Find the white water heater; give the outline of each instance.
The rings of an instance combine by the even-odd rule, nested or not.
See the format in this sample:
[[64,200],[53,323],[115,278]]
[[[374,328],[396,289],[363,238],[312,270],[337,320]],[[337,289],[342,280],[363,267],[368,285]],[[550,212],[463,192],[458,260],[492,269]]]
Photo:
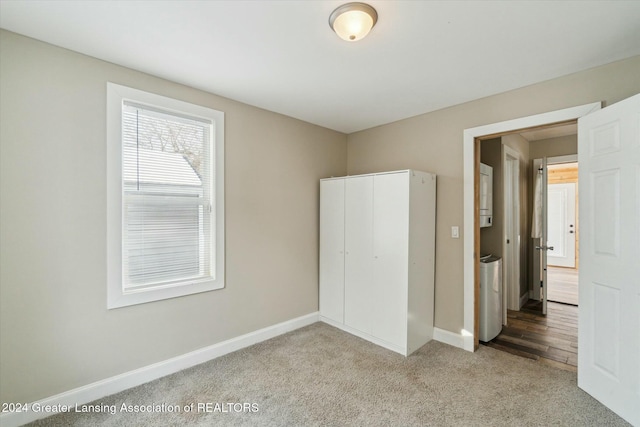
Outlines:
[[500,258],[492,255],[487,255],[480,258],[480,291],[479,324],[479,341],[488,342],[497,336],[502,331],[502,264]]
[[480,166],[480,210],[480,227],[488,227],[492,226],[492,211],[493,199],[492,195],[493,181],[493,168],[485,164],[481,163]]

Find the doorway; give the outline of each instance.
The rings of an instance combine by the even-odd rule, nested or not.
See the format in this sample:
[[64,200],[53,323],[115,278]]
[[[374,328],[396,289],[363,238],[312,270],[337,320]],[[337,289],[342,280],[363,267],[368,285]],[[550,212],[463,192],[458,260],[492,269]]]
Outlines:
[[[577,223],[575,219],[577,172],[574,165],[577,158],[577,124],[573,122],[550,127],[518,130],[481,142],[481,161],[495,167],[502,179],[495,179],[494,198],[494,230],[481,229],[481,253],[487,253],[492,240],[500,240],[503,245],[497,254],[503,258],[503,302],[504,318],[502,331],[483,345],[577,373],[578,347],[578,310],[567,297],[562,287],[563,282],[570,282],[570,276],[565,280],[561,271],[575,268],[575,234]],[[533,281],[533,273],[527,269],[529,261],[528,252],[541,261],[536,267],[541,273],[534,279],[539,283],[541,276],[546,283],[536,294],[529,294],[529,286]],[[527,227],[537,214],[546,225],[548,236],[541,239],[542,228],[535,233]],[[536,246],[549,246],[549,251],[535,250]],[[557,153],[570,154],[565,156],[545,157]],[[495,152],[501,152],[501,159],[496,159]],[[536,159],[540,154],[546,159]],[[546,256],[548,263],[542,259],[542,255]],[[549,302],[544,304],[545,295]],[[541,189],[547,188],[546,194]]]
[[542,315],[541,311],[518,311],[508,310],[508,324],[497,337],[484,345],[541,363],[572,372],[577,372],[578,356],[578,307],[549,301],[547,315]]
[[634,279],[640,272],[636,259],[639,214],[637,168],[640,161],[638,116],[640,112],[640,93],[601,110],[600,102],[464,130],[463,144],[464,208],[465,231],[464,248],[464,328],[461,332],[465,350],[474,351],[476,335],[470,333],[477,321],[474,296],[479,277],[477,269],[478,235],[473,226],[478,224],[476,171],[478,162],[477,149],[479,138],[489,135],[499,135],[512,130],[578,119],[578,145],[581,173],[580,182],[581,188],[580,215],[583,228],[590,233],[583,233],[580,280],[582,303],[579,307],[579,341],[578,386],[631,423],[639,422],[637,408],[633,404],[640,383],[636,361],[639,355],[637,342],[626,338],[638,335],[638,290]]
[[477,203],[478,180],[476,173],[479,168],[479,139],[485,139],[521,130],[572,122],[601,108],[601,103],[592,103],[584,105],[502,122],[472,128],[464,130],[463,147],[463,200],[464,230],[471,230],[463,235],[463,253],[464,315],[463,328],[461,332],[462,346],[466,351],[474,351],[479,346],[478,333],[479,260],[480,248],[480,242],[478,230],[479,226]]
[[549,160],[548,171],[548,211],[549,245],[555,248],[548,252],[547,285],[549,301],[577,306],[579,301],[578,294],[578,286],[579,264],[578,260],[579,248],[579,225],[577,203],[578,205],[578,161],[565,162],[563,158],[556,164],[553,159]]

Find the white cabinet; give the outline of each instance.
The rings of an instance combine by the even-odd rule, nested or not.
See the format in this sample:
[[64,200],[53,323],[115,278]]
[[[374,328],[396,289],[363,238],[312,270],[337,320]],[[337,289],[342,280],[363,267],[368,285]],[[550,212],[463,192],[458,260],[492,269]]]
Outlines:
[[435,233],[435,174],[406,170],[394,172],[325,179],[320,184],[320,310],[321,320],[380,345],[405,355],[410,354],[430,340],[433,332]]
[[480,227],[488,227],[492,226],[492,217],[493,195],[492,188],[493,190],[493,168],[485,164],[481,163],[480,166],[480,197],[479,201],[480,217],[479,216],[480,223]]
[[320,187],[321,210],[320,219],[320,282],[324,284],[320,291],[320,304],[324,316],[340,323],[344,323],[344,273],[345,269],[344,246],[345,218],[344,214],[345,200],[345,180],[326,180]]

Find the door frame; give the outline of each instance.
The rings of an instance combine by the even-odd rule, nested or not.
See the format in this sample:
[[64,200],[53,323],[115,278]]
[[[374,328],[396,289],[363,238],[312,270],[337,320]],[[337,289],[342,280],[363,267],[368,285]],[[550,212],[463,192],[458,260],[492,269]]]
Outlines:
[[473,224],[479,224],[478,191],[476,184],[479,174],[479,156],[475,155],[477,149],[479,145],[477,141],[520,130],[573,121],[588,114],[601,109],[601,101],[578,106],[496,123],[465,129],[463,135],[463,231],[463,281],[464,311],[463,328],[461,332],[464,350],[473,352],[479,344],[477,330],[479,314],[476,308],[477,290],[479,286],[479,232]]
[[[503,276],[504,280],[503,291],[503,324],[507,325],[507,309],[520,310],[520,256],[521,252],[520,219],[520,157],[517,151],[503,144],[503,155],[502,159],[503,169],[504,214],[503,231]],[[507,243],[507,234],[510,226],[513,230],[513,242]]]

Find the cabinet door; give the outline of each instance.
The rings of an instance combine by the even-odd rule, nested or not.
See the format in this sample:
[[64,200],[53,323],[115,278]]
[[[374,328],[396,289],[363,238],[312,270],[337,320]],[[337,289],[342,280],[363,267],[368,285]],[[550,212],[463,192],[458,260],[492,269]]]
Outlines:
[[373,176],[368,176],[361,177],[347,178],[345,184],[346,193],[345,198],[345,285],[344,303],[345,324],[366,333],[371,334],[372,328],[371,324],[374,313],[371,309],[372,293],[372,235],[373,213]]
[[341,179],[320,181],[320,230],[319,279],[319,297],[320,315],[340,323],[344,323],[344,237],[345,225],[344,221],[345,195],[345,181]]
[[407,319],[409,212],[409,172],[380,175],[376,175],[374,180],[373,237],[374,258],[373,279],[373,303],[371,307],[371,312],[376,314],[373,320],[373,335],[388,342],[404,348],[407,337]]

